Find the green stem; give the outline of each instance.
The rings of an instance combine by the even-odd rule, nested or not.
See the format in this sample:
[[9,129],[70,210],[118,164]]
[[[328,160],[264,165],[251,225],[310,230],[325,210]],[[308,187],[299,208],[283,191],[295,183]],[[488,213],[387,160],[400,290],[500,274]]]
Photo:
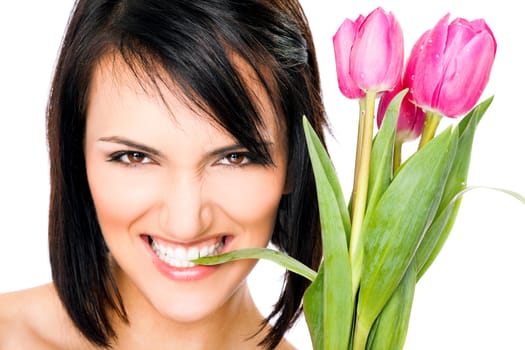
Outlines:
[[394,149],[393,168],[393,172],[395,172],[399,167],[401,163],[402,149],[403,142],[401,141],[396,140],[394,144]]
[[425,122],[422,133],[419,145],[418,150],[422,149],[429,141],[433,139],[438,126],[440,121],[442,117],[439,113],[427,111],[426,113]]
[[356,159],[352,197],[351,218],[350,255],[352,270],[352,288],[353,294],[355,297],[360,278],[363,256],[361,239],[360,234],[366,208],[367,201],[369,173],[374,124],[375,99],[377,94],[373,91],[368,91],[366,95],[364,103],[364,110],[360,107],[359,129],[358,142],[356,152]]
[[[359,169],[357,165],[361,163],[361,153],[363,138],[364,127],[366,115],[366,98],[361,98],[363,99],[359,99],[359,113],[358,134],[356,146],[356,151],[354,172],[352,202],[351,208],[355,207],[354,206],[355,197],[354,196],[355,189],[357,188],[358,177],[358,173]],[[352,214],[353,208],[350,213],[350,217],[352,218],[353,212]]]

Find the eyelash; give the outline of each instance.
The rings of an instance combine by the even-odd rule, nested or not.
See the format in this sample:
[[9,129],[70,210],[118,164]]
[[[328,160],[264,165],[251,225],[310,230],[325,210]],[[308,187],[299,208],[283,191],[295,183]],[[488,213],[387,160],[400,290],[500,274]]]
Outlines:
[[[127,167],[134,167],[151,163],[154,163],[154,160],[146,154],[142,152],[129,150],[127,151],[120,151],[112,153],[109,157],[108,161],[115,162]],[[263,160],[260,160],[258,156],[252,153],[248,152],[233,152],[226,154],[218,160],[216,164],[219,165],[229,167],[242,167],[247,166],[251,164],[263,164],[267,163]],[[124,156],[131,157],[140,157],[144,159],[140,162],[132,162],[123,160]],[[237,164],[231,162],[232,157],[242,158],[241,163]]]
[[[222,165],[230,167],[232,166],[235,167],[243,167],[252,164],[256,164],[259,162],[255,161],[256,157],[256,156],[248,152],[233,152],[227,154],[220,159],[217,163],[219,164],[217,165]],[[231,163],[231,158],[235,158],[233,157],[242,159],[241,160],[240,164]],[[228,163],[225,164],[221,162],[223,162],[223,161]]]
[[[119,151],[112,153],[109,157],[108,161],[119,163],[125,166],[131,167],[135,167],[141,165],[152,163],[154,162],[151,157],[150,157],[146,154],[142,152],[136,151]],[[126,156],[136,156],[143,157],[146,161],[138,162],[134,163],[129,161],[124,161],[122,158]]]

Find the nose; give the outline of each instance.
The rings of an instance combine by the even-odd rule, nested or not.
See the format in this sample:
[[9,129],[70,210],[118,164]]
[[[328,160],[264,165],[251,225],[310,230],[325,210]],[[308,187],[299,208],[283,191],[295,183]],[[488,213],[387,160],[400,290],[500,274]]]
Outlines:
[[163,233],[167,235],[172,239],[181,242],[189,242],[196,240],[206,232],[211,223],[211,210],[204,196],[203,186],[202,182],[197,179],[189,177],[176,177],[166,188],[160,214],[160,222]]

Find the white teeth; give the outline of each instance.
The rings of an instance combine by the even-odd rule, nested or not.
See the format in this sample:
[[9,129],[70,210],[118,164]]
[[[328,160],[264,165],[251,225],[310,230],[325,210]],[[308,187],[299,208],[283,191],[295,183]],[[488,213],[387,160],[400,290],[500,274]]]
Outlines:
[[192,247],[187,252],[188,261],[189,260],[193,260],[198,258],[199,256],[199,252],[200,252],[198,248]]
[[184,261],[184,260],[188,260],[186,256],[187,256],[186,251],[185,249],[181,247],[178,247],[173,251],[170,247],[167,253],[167,255],[172,257],[177,260]]
[[184,268],[193,267],[196,265],[190,261],[200,257],[217,255],[222,250],[224,246],[223,240],[220,240],[215,243],[208,246],[204,246],[199,248],[195,247],[186,248],[179,246],[175,248],[163,245],[152,238],[151,246],[156,255],[163,261],[173,267]]
[[201,248],[199,252],[199,256],[208,256],[208,254],[209,250],[207,246],[205,246]]

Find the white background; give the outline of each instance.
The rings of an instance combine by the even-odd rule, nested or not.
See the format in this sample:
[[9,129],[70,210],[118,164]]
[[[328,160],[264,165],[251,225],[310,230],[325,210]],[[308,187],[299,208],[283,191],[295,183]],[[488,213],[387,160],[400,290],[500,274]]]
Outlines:
[[[48,165],[45,136],[45,105],[55,59],[72,2],[72,0],[32,1],[2,2],[0,8],[0,212],[0,292],[18,290],[50,281],[47,246]],[[525,300],[525,259],[521,251],[525,245],[525,207],[504,194],[481,190],[469,193],[465,197],[455,227],[447,244],[435,263],[418,285],[405,349],[525,349],[524,328]],[[510,188],[525,195],[525,171],[523,165],[523,153],[525,146],[522,84],[525,80],[525,47],[521,14],[510,1],[453,1],[398,1],[302,0],[313,31],[320,63],[325,102],[334,133],[328,144],[348,198],[352,178],[357,116],[357,105],[340,94],[337,87],[331,38],[345,17],[354,19],[360,14],[366,15],[378,6],[393,12],[403,28],[407,57],[412,45],[422,32],[432,27],[448,11],[452,17],[485,18],[498,40],[498,52],[490,81],[482,98],[496,96],[479,128],[475,140],[469,184]],[[263,312],[267,313],[279,293],[282,270],[271,263],[261,262],[249,279],[256,298]],[[301,321],[287,336],[300,349],[310,349],[306,325]],[[442,124],[447,125],[454,121],[444,120]]]

